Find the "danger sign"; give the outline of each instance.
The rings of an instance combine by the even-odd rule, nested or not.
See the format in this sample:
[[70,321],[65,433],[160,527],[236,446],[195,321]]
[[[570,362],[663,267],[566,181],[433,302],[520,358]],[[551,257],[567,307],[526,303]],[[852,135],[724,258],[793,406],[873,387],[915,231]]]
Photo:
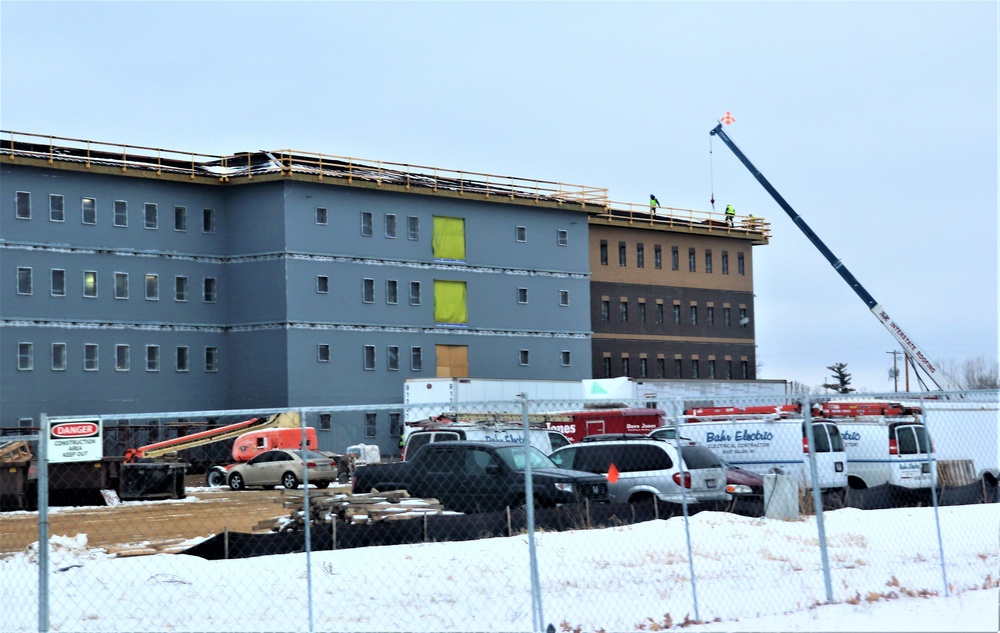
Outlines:
[[49,462],[100,461],[103,457],[102,427],[99,419],[77,419],[69,420],[51,420],[48,436],[48,452]]

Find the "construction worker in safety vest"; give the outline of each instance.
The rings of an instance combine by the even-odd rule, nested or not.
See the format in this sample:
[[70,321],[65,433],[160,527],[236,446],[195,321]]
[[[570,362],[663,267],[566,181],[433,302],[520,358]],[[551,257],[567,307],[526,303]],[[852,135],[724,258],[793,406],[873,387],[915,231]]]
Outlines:
[[651,214],[655,213],[655,210],[660,204],[654,194],[650,194],[650,200],[649,204],[650,208],[650,212]]
[[736,214],[734,207],[730,204],[728,204],[725,210],[726,224],[731,227],[733,226],[733,220]]

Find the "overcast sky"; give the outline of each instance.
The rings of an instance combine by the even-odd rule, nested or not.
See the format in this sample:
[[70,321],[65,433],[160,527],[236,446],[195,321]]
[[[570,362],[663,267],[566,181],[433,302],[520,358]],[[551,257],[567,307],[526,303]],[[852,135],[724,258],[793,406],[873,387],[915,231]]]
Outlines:
[[728,110],[737,119],[726,131],[816,233],[932,359],[946,363],[998,355],[998,2],[319,3],[218,2],[114,3],[0,2],[0,123],[3,129],[216,154],[286,148],[607,187],[613,201],[642,203],[654,192],[663,205],[704,211],[730,204],[772,222],[772,244],[754,248],[756,329],[761,378],[793,380],[815,386],[829,379],[828,365],[844,361],[856,387],[878,392],[894,388],[887,376],[896,342],[751,175],[710,131]]

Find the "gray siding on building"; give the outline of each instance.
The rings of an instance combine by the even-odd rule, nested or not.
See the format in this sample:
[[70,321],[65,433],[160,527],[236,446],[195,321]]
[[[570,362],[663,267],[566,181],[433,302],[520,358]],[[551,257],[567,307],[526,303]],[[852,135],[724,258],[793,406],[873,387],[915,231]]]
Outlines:
[[[401,403],[405,378],[436,375],[435,345],[468,345],[469,372],[483,378],[580,380],[591,376],[590,299],[587,221],[582,212],[472,197],[465,199],[292,180],[259,180],[230,185],[163,181],[148,177],[4,164],[0,194],[0,427],[16,426],[20,418],[57,415]],[[361,410],[337,417],[320,435],[323,450],[343,450],[348,443],[378,443],[384,454],[398,450],[387,412],[377,412],[374,437]],[[434,322],[434,281],[455,280],[467,283],[468,323],[456,326]],[[465,218],[466,262],[435,261],[432,243],[434,216]],[[31,192],[31,219],[16,219],[15,191]],[[49,193],[63,195],[64,221],[49,220]],[[66,344],[66,369],[51,370],[51,344]],[[17,268],[31,268],[32,294],[17,294]],[[18,370],[18,343],[32,343],[32,369]],[[51,270],[65,271],[65,295],[51,296]],[[128,345],[130,360],[128,371],[115,370],[116,346]],[[82,223],[81,198],[95,199],[95,224]],[[85,346],[98,345],[98,369],[84,370]],[[97,297],[84,297],[84,272],[97,273]],[[127,226],[114,226],[116,199],[127,203]],[[145,228],[144,204],[156,204],[157,228]],[[376,368],[367,371],[362,360],[366,344],[376,348]],[[116,298],[116,273],[127,275],[127,297]],[[362,212],[372,213],[372,236],[361,235]],[[146,299],[146,274],[157,278],[157,297]],[[158,368],[147,369],[147,346],[158,348]],[[177,370],[177,347],[188,349],[188,368]],[[420,305],[409,303],[410,282],[420,283]],[[385,214],[395,214],[396,237],[386,236]],[[422,367],[412,369],[409,356],[413,347],[421,349]],[[390,347],[398,348],[398,370],[386,367]],[[206,370],[207,348],[216,350],[218,368]],[[364,279],[373,279],[373,301],[363,301]],[[174,296],[178,277],[186,279],[186,297]],[[387,302],[388,281],[396,281],[396,303]],[[175,231],[176,206],[183,207],[185,224]],[[213,280],[215,297],[205,300],[205,279]],[[316,222],[316,207],[327,209],[326,224]],[[329,361],[319,360],[319,345],[329,345]],[[204,209],[211,209],[211,231],[204,231]],[[413,240],[408,231],[411,216],[419,231]],[[325,293],[317,290],[320,275],[329,283]],[[516,241],[517,227],[524,227],[525,241]],[[570,304],[559,305],[563,290]],[[517,301],[523,287],[528,302]]]

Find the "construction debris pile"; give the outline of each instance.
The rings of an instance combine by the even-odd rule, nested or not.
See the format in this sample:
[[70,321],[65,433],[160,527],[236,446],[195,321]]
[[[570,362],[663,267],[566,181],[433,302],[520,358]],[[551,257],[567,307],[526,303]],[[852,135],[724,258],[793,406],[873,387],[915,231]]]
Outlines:
[[[351,486],[335,486],[325,490],[309,490],[309,499],[311,527],[340,523],[363,524],[417,518],[429,515],[454,514],[446,511],[437,499],[412,498],[406,490],[376,491],[360,494],[351,494]],[[291,532],[303,530],[305,525],[305,495],[302,491],[282,490],[282,495],[274,501],[292,512],[288,515],[260,521],[254,527],[254,531],[267,530],[275,532]]]

